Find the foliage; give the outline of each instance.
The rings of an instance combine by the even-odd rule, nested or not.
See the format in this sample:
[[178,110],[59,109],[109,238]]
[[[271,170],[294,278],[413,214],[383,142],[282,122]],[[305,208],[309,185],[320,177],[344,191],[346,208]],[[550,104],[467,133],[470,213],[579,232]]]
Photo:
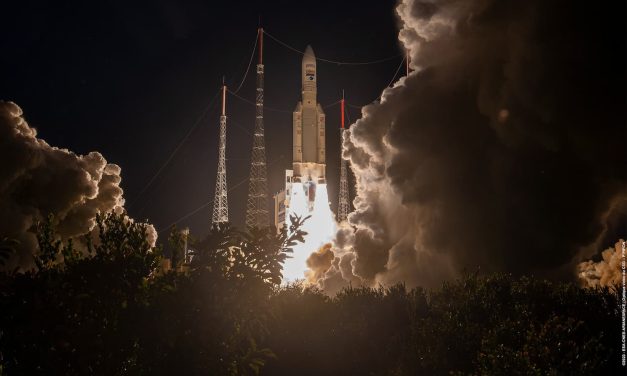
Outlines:
[[35,254],[34,260],[38,270],[47,269],[57,267],[63,262],[64,258],[71,259],[76,259],[78,256],[73,246],[73,240],[69,239],[64,245],[56,234],[56,230],[54,224],[54,217],[50,213],[43,222],[37,222],[35,225],[37,232],[37,239],[39,248],[39,252]]
[[179,231],[175,225],[171,225],[168,238],[168,242],[172,251],[171,260],[171,266],[174,270],[183,262],[185,250],[184,248],[185,244],[185,235],[180,231]]
[[4,267],[6,264],[6,262],[15,251],[16,247],[20,244],[17,240],[5,237],[0,239],[0,267]]
[[4,372],[9,375],[16,374],[85,374],[102,373],[115,374],[132,349],[132,339],[125,336],[131,328],[132,320],[128,320],[128,307],[141,302],[139,294],[159,256],[149,248],[146,238],[146,225],[129,222],[123,214],[110,213],[97,218],[99,233],[95,246],[89,242],[88,250],[81,258],[70,241],[63,245],[54,232],[52,216],[37,226],[40,249],[36,257],[38,271],[4,277],[0,307],[2,337],[0,339]]
[[[236,251],[231,254],[234,265],[240,266],[232,271],[236,273],[241,273],[246,268],[253,271],[256,277],[267,283],[274,285],[279,285],[282,278],[282,274],[283,264],[292,252],[292,248],[299,242],[303,242],[306,232],[300,230],[303,223],[307,218],[301,218],[297,216],[291,216],[291,223],[289,232],[284,226],[277,237],[275,227],[258,228],[254,227],[248,229],[248,231],[241,234],[239,243],[237,244]],[[247,275],[241,274],[244,278]]]
[[291,286],[276,290],[271,299],[275,317],[270,324],[269,347],[274,350],[278,359],[269,361],[262,373],[269,375],[290,375],[298,368],[300,375],[451,375],[511,375],[614,374],[620,367],[620,312],[617,291],[606,289],[583,289],[568,283],[556,283],[525,277],[518,279],[506,274],[480,276],[472,274],[443,285],[441,289],[428,292],[420,288],[408,290],[402,285],[374,288],[347,288],[331,299],[315,289]]
[[271,285],[279,285],[281,280],[283,264],[288,257],[297,242],[303,242],[306,234],[301,228],[306,218],[292,216],[289,232],[285,227],[278,233],[274,227],[259,228],[253,227],[245,231],[239,231],[226,224],[219,226],[213,226],[208,236],[194,247],[192,263],[192,269],[207,268],[213,270],[218,270],[228,278],[243,279],[251,278],[260,280]]
[[386,375],[611,374],[619,368],[620,334],[619,296],[614,289],[583,289],[567,283],[553,283],[528,277],[516,278],[506,274],[485,275],[468,274],[433,291],[399,285],[378,288],[350,287],[331,298],[318,289],[297,284],[280,286],[282,265],[304,233],[299,229],[304,219],[292,217],[290,230],[253,229],[243,232],[226,225],[213,227],[208,236],[192,245],[194,257],[186,272],[159,272],[160,252],[148,244],[145,225],[131,222],[123,215],[110,213],[97,217],[97,236],[88,240],[87,252],[77,253],[72,244],[58,242],[51,219],[39,225],[40,269],[36,272],[0,275],[0,363],[3,375],[41,374],[164,375],[174,374],[195,375]]
[[146,225],[130,221],[124,214],[108,213],[97,217],[97,237],[85,236],[87,250],[78,257],[67,257],[76,254],[72,242],[62,243],[55,231],[52,217],[37,225],[40,250],[37,254],[38,271],[2,277],[0,307],[1,328],[0,347],[3,371],[7,374],[62,374],[66,375],[99,374],[219,374],[240,375],[257,374],[273,353],[263,344],[268,334],[267,326],[269,294],[280,281],[281,265],[290,249],[304,234],[297,228],[303,221],[299,218],[293,218],[294,232],[277,234],[274,229],[254,229],[246,233],[231,229],[228,225],[213,229],[207,238],[197,244],[193,262],[188,273],[159,273],[159,249],[151,249],[147,239]]
[[116,214],[114,211],[103,215],[99,214],[96,217],[96,222],[99,233],[99,242],[94,246],[93,242],[89,241],[88,244],[89,253],[100,255],[109,259],[122,258],[136,256],[145,257],[151,254],[151,248],[147,236],[147,224],[135,222],[129,219],[123,214]]

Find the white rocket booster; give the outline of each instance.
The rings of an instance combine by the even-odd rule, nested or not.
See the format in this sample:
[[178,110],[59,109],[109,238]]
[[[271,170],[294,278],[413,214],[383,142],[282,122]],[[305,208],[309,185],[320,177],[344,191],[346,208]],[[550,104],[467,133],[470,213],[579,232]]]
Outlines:
[[[292,170],[286,170],[286,180],[285,190],[275,196],[275,223],[278,229],[287,222],[289,230],[289,218],[293,215],[303,218],[310,217],[304,224],[303,230],[307,232],[303,242],[295,247],[293,256],[285,262],[283,276],[285,281],[291,281],[304,276],[304,272],[307,268],[306,261],[309,255],[324,244],[330,242],[336,232],[334,216],[330,209],[326,184],[325,115],[321,106],[317,101],[317,82],[316,59],[311,46],[307,46],[302,61],[302,98],[297,104],[293,114],[293,161]],[[284,206],[280,207],[282,198]]]
[[[325,115],[321,106],[317,101],[317,82],[316,59],[311,46],[307,46],[302,62],[302,101],[299,101],[293,113],[293,182],[320,184],[326,184],[325,167]],[[312,202],[314,197],[309,197]]]
[[[316,59],[311,46],[307,46],[302,61],[302,98],[297,104],[293,114],[293,159],[292,170],[286,170],[285,190],[275,196],[275,223],[279,229],[287,222],[289,227],[289,218],[293,215],[303,218],[310,217],[305,224],[303,229],[308,233],[303,244],[295,248],[294,257],[285,262],[284,277],[290,280],[297,278],[302,278],[308,256],[322,245],[330,242],[336,232],[334,216],[330,208],[326,183],[325,115],[321,105],[317,101],[317,82]],[[282,207],[280,199],[284,200]]]

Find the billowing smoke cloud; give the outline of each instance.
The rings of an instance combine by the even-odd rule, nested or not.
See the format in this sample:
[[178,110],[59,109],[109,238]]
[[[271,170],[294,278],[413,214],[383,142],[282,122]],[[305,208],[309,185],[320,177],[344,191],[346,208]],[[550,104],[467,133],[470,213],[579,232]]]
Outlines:
[[609,248],[602,252],[602,258],[599,262],[587,261],[583,262],[578,265],[579,273],[579,278],[586,287],[619,286],[622,281],[622,262],[625,251],[625,243],[622,239],[616,243],[615,246]]
[[331,249],[332,245],[331,243],[327,243],[321,247],[315,252],[310,255],[306,261],[306,264],[309,269],[305,271],[305,275],[307,282],[313,284],[317,284],[319,280],[323,278],[325,273],[331,266],[332,262],[334,259],[334,255]]
[[[20,267],[26,269],[33,267],[33,253],[38,249],[34,225],[53,213],[58,233],[63,239],[75,237],[88,233],[95,227],[95,215],[113,210],[119,212],[123,211],[123,191],[120,186],[120,167],[114,164],[109,164],[99,152],[92,152],[83,156],[77,155],[69,150],[53,147],[37,137],[37,132],[27,124],[22,115],[22,110],[15,103],[0,101],[0,214],[0,237],[8,237],[19,241],[18,251],[7,264],[8,268]],[[156,241],[156,233],[150,225],[150,241]]]
[[433,286],[465,269],[539,274],[561,278],[574,278],[577,263],[608,246],[605,229],[618,227],[614,221],[625,224],[626,173],[625,132],[625,36],[622,4],[609,3],[602,8],[579,2],[492,0],[403,0],[396,9],[402,24],[399,39],[410,52],[414,72],[384,91],[381,102],[364,107],[361,118],[350,129],[342,150],[357,178],[356,210],[348,217],[352,230],[341,229],[334,252],[337,256],[321,284],[335,291],[340,283],[388,284],[403,281],[410,285]]

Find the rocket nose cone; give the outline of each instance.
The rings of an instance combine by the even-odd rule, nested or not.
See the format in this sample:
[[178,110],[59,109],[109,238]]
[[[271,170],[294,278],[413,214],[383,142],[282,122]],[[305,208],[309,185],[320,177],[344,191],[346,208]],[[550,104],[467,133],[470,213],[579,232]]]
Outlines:
[[309,45],[308,44],[305,50],[304,57],[305,59],[310,58],[315,60],[315,56],[312,47]]

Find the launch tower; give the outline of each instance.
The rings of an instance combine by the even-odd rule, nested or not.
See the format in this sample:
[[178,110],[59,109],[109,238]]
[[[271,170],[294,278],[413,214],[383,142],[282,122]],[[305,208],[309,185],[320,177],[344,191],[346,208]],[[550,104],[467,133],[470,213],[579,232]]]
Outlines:
[[251,166],[249,182],[249,190],[247,203],[246,224],[249,227],[263,227],[268,226],[268,207],[267,184],[266,158],[265,145],[263,112],[264,96],[264,76],[263,53],[263,29],[259,27],[258,34],[258,49],[259,61],[256,67],[257,76],[256,95],[256,111],[255,126],[253,138],[253,146],[251,156]]
[[[350,210],[349,193],[348,184],[347,165],[347,161],[340,156],[341,165],[340,168],[340,180],[339,199],[337,217],[337,221],[341,223],[347,220],[347,217]],[[341,127],[340,131],[341,143],[340,142],[341,148],[343,147],[345,126],[344,124],[345,112],[345,103],[343,95],[340,102],[341,106]]]
[[218,164],[216,181],[214,202],[212,218],[212,225],[219,225],[228,222],[228,206],[227,191],[226,168],[225,158],[226,140],[226,117],[225,112],[226,86],[223,81],[222,92],[222,110],[220,118],[219,150],[218,157]]

